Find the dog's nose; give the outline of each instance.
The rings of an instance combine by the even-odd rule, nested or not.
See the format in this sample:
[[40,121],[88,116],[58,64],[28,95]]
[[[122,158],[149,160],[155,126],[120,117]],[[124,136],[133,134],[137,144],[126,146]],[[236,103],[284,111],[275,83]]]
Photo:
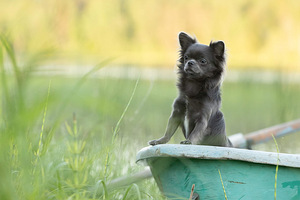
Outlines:
[[190,61],[189,60],[187,64],[189,65],[187,66],[193,66],[195,63],[195,61],[191,60]]

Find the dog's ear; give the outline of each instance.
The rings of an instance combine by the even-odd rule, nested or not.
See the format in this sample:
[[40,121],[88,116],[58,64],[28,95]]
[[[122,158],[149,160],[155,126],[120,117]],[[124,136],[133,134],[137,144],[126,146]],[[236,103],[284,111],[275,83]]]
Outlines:
[[210,46],[213,50],[213,51],[217,57],[223,57],[225,52],[225,45],[223,41],[215,41],[217,42],[212,42],[211,41]]
[[197,42],[196,39],[194,39],[184,32],[180,32],[178,36],[180,45],[182,50],[182,51],[186,51],[189,46]]

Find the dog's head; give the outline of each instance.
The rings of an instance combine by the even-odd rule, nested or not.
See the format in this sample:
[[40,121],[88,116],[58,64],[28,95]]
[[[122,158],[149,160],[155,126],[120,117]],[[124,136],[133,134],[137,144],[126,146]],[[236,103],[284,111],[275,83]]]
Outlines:
[[187,34],[183,32],[179,32],[179,43],[181,48],[179,62],[180,62],[179,67],[182,73],[184,73],[188,78],[197,79],[205,79],[214,77],[216,75],[221,75],[224,69],[225,61],[225,45],[223,41],[211,42],[209,46],[198,43],[196,39],[191,37]]

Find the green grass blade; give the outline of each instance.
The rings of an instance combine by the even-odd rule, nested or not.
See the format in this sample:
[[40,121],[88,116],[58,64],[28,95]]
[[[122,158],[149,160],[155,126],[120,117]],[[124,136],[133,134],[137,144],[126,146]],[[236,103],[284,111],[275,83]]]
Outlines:
[[125,192],[124,197],[123,196],[122,200],[126,200],[126,198],[129,192],[134,185],[135,191],[136,189],[138,199],[141,200],[141,195],[140,190],[138,185],[134,183],[135,184],[130,185]]
[[126,198],[129,192],[133,185],[130,185],[125,192],[124,197],[123,196],[122,200],[126,200]]
[[20,73],[19,68],[18,68],[15,56],[13,49],[13,47],[11,43],[10,43],[8,38],[2,34],[0,36],[0,40],[8,55],[14,69],[17,76],[19,77]]
[[[44,142],[43,145],[42,151],[40,152],[40,156],[43,156],[46,152],[48,149],[50,143],[53,137],[53,134],[50,133],[52,132],[48,133]],[[49,83],[48,92],[47,99],[46,103],[47,102],[46,106],[48,107],[49,96],[50,94],[51,80]],[[43,125],[44,127],[44,122],[46,115],[45,117],[45,113],[44,112]]]
[[[96,65],[95,66],[95,67],[88,72],[83,76],[82,76],[73,89],[73,90],[77,91],[79,86],[80,87],[89,76],[90,76],[101,69],[102,68],[106,66],[113,60],[114,60],[114,58],[111,58],[107,59],[103,61]],[[72,92],[71,95],[73,92],[72,90]]]
[[49,83],[47,97],[45,104],[44,112],[43,117],[41,130],[39,142],[38,147],[37,154],[38,158],[40,155],[41,150],[42,152],[42,142],[44,130],[45,124],[46,114],[47,116],[48,103],[50,94],[51,82],[51,80]]
[[43,151],[44,147],[45,149],[44,143],[42,148],[43,132],[44,134],[45,121],[47,113],[49,97],[50,96],[51,80],[49,83],[47,96],[45,104],[44,111],[43,115],[42,124],[39,140],[38,144],[38,148],[35,154],[36,156],[36,158],[34,164],[33,174],[35,173],[36,167],[38,160],[40,157],[42,152],[44,153],[46,150]]
[[65,121],[65,126],[69,135],[73,137],[74,137],[74,136],[71,126],[66,122]]
[[0,62],[1,78],[2,88],[3,94],[1,95],[3,95],[5,99],[5,103],[11,102],[9,100],[9,95],[7,83],[7,78],[4,66],[4,58],[2,44],[0,47]]
[[9,40],[4,34],[0,34],[0,41],[2,44],[10,61],[12,65],[15,78],[16,82],[16,85],[17,97],[14,97],[14,99],[9,99],[15,101],[16,105],[11,105],[15,107],[17,106],[21,110],[24,108],[23,85],[24,87],[22,73],[17,63],[12,43]]
[[112,140],[112,142],[113,144],[115,140],[118,133],[119,128],[120,124],[123,119],[128,108],[131,103],[132,100],[137,88],[139,82],[139,78],[136,82],[136,83],[130,98],[122,114],[121,115],[121,116],[118,121],[115,128],[114,128]]
[[225,189],[222,178],[220,170],[218,169],[219,174],[222,185],[223,190],[225,198],[227,200],[227,197]]
[[104,179],[107,180],[108,176],[108,170],[110,159],[110,151],[107,147],[105,160],[105,164],[104,167],[105,165],[104,172]]
[[34,73],[38,67],[42,65],[41,64],[54,57],[54,50],[52,49],[45,49],[43,50],[38,52],[30,56],[29,55],[29,59],[25,60],[22,65],[23,66],[22,71],[22,76],[24,80],[28,80],[33,71]]
[[54,134],[53,134],[54,132],[50,130],[47,135],[43,145],[42,152],[41,150],[40,156],[45,156],[43,155],[47,152],[49,145],[52,140]]
[[[129,105],[130,105],[137,88],[139,82],[139,78],[136,82],[136,83],[130,98],[118,121],[115,128],[114,128],[113,132],[112,141],[112,145],[113,145],[117,136],[120,124],[124,117],[129,107]],[[108,176],[107,171],[108,173],[109,159],[110,153],[110,149],[107,149],[106,157],[105,162],[105,164],[104,177],[106,181],[106,179]]]
[[101,181],[97,181],[102,184],[103,188],[103,192],[104,196],[103,194],[103,200],[109,199],[108,198],[108,192],[105,182],[103,180],[99,180]]
[[134,183],[133,185],[136,190],[138,198],[140,200],[142,199],[141,196],[140,190],[137,184]]
[[[62,114],[67,106],[67,105],[72,98],[77,92],[81,86],[87,79],[88,77],[99,70],[104,67],[114,59],[110,58],[103,61],[96,65],[93,69],[88,72],[77,81],[74,86],[70,91],[62,100],[60,106],[59,106],[57,115],[56,120],[52,126],[52,128],[50,132],[50,134],[54,134],[52,132],[56,130],[56,129],[60,124],[61,119],[63,115]],[[69,133],[71,133],[70,131]],[[73,132],[72,134],[74,134]]]
[[279,160],[279,150],[277,142],[273,134],[272,136],[275,143],[277,152],[278,154],[277,158],[277,162],[275,176],[274,191],[274,199],[276,200],[277,198],[277,178],[278,174]]
[[9,58],[13,67],[15,75],[19,88],[20,90],[21,84],[21,73],[19,67],[18,67],[14,52],[12,44],[10,43],[8,38],[2,34],[0,34],[0,40],[3,46],[4,47]]
[[78,136],[78,131],[77,124],[76,115],[77,114],[73,113],[73,130],[74,138],[77,138]]

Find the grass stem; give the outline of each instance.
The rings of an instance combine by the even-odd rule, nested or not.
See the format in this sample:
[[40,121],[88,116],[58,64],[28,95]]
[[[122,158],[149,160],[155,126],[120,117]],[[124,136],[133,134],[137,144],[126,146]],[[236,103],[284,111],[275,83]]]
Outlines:
[[223,191],[224,191],[225,199],[227,200],[227,197],[225,189],[222,178],[220,170],[218,169],[219,174],[222,185]]
[[46,116],[48,107],[48,103],[50,94],[51,84],[51,80],[50,80],[48,88],[47,98],[46,99],[44,111],[43,116],[42,125],[39,139],[38,148],[36,152],[36,158],[34,164],[33,174],[35,173],[36,167],[38,160],[40,157],[42,150],[42,144],[44,129]]
[[278,152],[277,161],[275,176],[275,180],[274,191],[274,200],[278,199],[277,198],[277,178],[278,174],[279,160],[279,150],[277,142],[273,134],[272,136],[276,146],[277,154]]
[[118,133],[120,124],[123,119],[128,108],[131,103],[132,100],[137,88],[139,82],[139,78],[136,82],[136,83],[130,98],[122,114],[117,123],[116,128],[115,126],[113,133],[112,142],[113,144]]

